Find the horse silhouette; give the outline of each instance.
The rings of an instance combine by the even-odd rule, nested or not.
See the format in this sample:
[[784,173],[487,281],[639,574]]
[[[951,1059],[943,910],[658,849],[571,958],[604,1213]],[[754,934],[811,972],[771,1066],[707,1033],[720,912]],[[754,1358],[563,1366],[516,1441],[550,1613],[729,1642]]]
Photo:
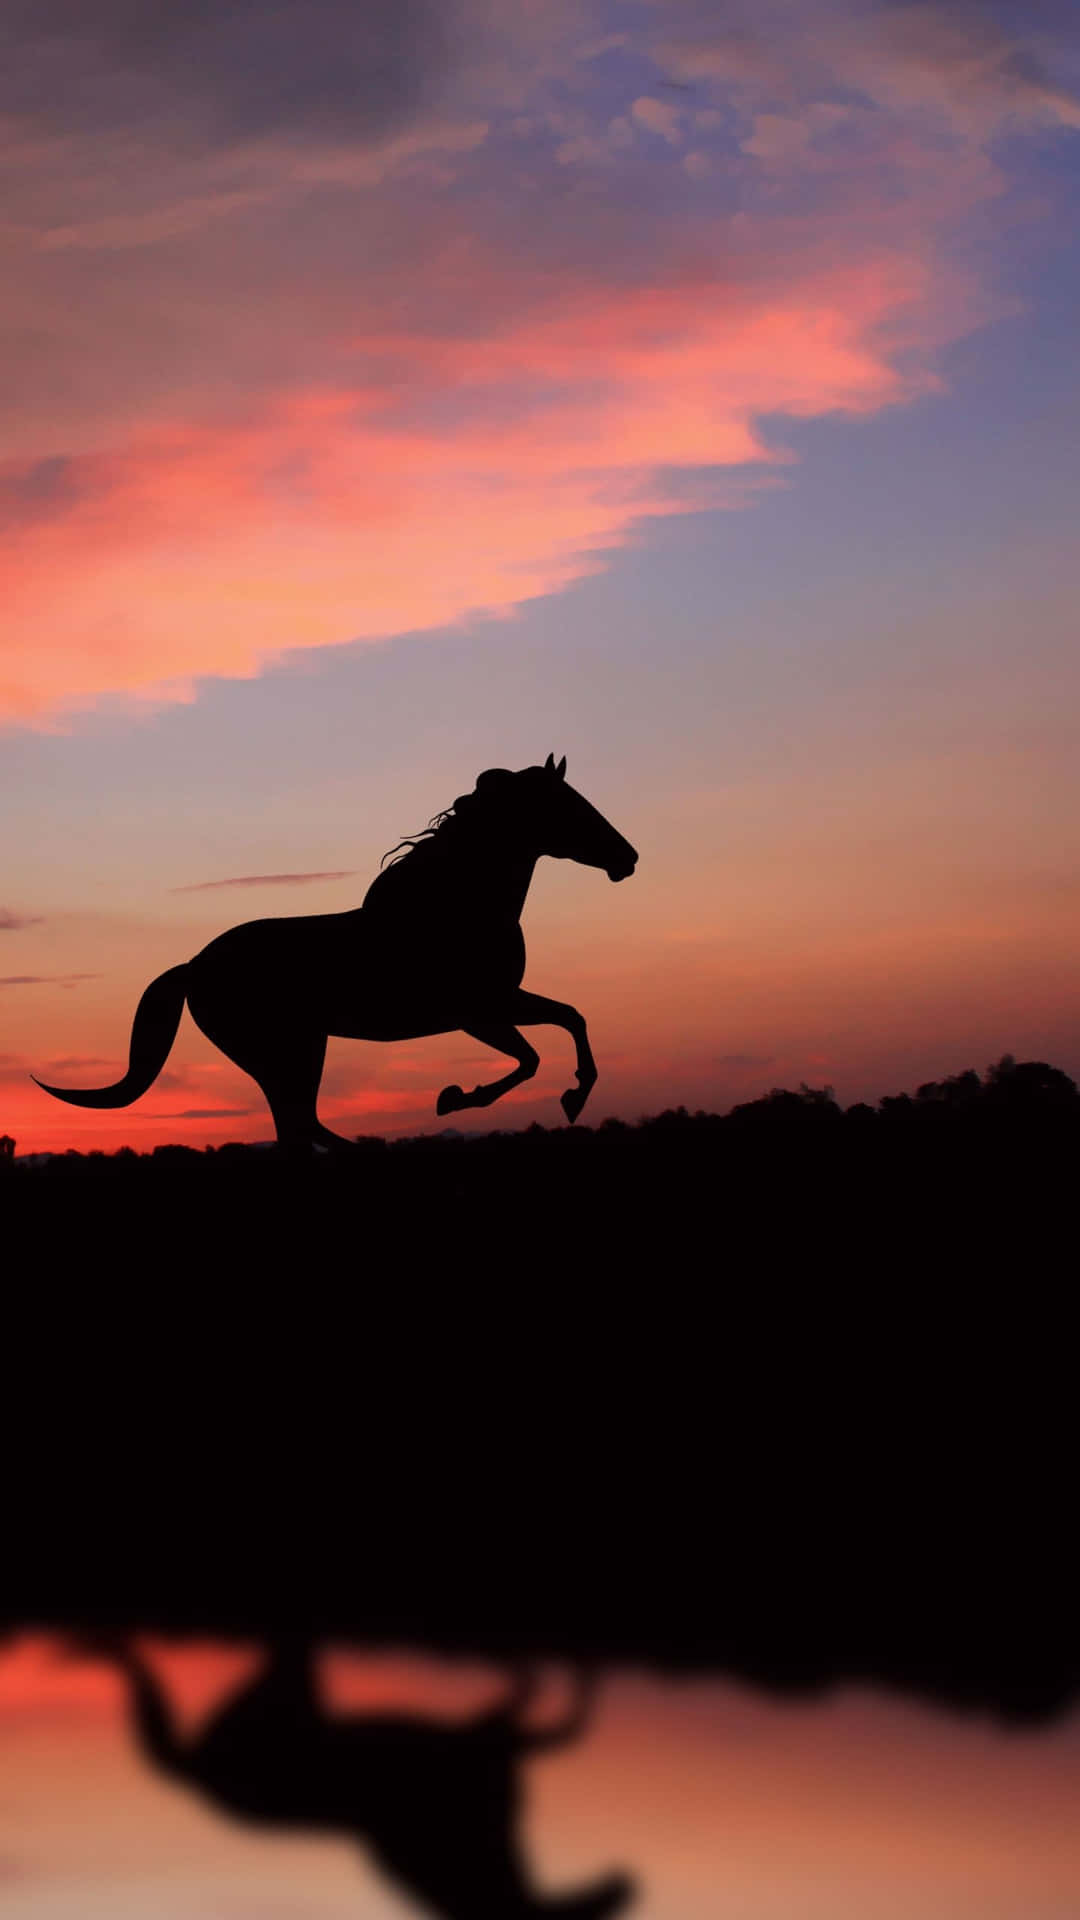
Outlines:
[[249,1821],[345,1835],[363,1841],[384,1872],[445,1920],[604,1920],[625,1903],[634,1889],[626,1876],[616,1873],[576,1893],[548,1896],[533,1889],[517,1848],[519,1763],[524,1757],[564,1746],[579,1737],[587,1722],[591,1689],[579,1675],[578,1700],[559,1724],[531,1729],[520,1721],[536,1682],[527,1671],[499,1704],[464,1721],[447,1722],[401,1713],[344,1717],[326,1713],[318,1698],[312,1648],[305,1641],[287,1640],[275,1646],[263,1671],[221,1708],[199,1734],[183,1740],[177,1733],[166,1695],[145,1663],[124,1640],[98,1636],[79,1639],[76,1647],[111,1659],[127,1677],[136,1736],[144,1755],[167,1774],[202,1791],[216,1806]]
[[457,1031],[516,1060],[515,1070],[466,1094],[457,1084],[442,1089],[435,1108],[439,1115],[490,1104],[535,1073],[540,1060],[518,1025],[547,1024],[567,1029],[576,1044],[576,1083],[560,1097],[568,1121],[577,1119],[598,1076],[584,1018],[575,1007],[522,989],[526,950],[519,921],[536,862],[544,854],[603,869],[614,882],[630,876],[638,858],[633,846],[565,779],[566,762],[549,755],[544,767],[487,770],[428,829],[399,843],[357,909],[337,914],[270,918],[244,923],[213,940],[194,959],[163,972],[145,991],[135,1011],[127,1074],[112,1087],[80,1090],[38,1084],[57,1098],[88,1108],[126,1107],[145,1093],[164,1066],[186,1003],[201,1032],[259,1084],[271,1109],[279,1143],[291,1147],[348,1147],[350,1143],[318,1121],[316,1103],[329,1036],[391,1042]]

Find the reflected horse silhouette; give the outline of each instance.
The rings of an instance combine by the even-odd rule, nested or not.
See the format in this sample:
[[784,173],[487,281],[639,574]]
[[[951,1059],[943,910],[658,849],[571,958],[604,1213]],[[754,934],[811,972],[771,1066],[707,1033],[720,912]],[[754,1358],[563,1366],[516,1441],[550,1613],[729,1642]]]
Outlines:
[[631,875],[638,859],[635,850],[565,778],[566,759],[539,767],[489,770],[423,833],[403,841],[371,885],[360,908],[345,913],[265,919],[243,924],[216,938],[193,959],[160,975],[144,992],[134,1018],[127,1074],[111,1088],[77,1090],[41,1085],[55,1097],[86,1108],[128,1106],[148,1089],[166,1062],[186,1002],[196,1023],[214,1044],[258,1083],[268,1101],[281,1145],[305,1148],[351,1144],[318,1121],[316,1106],[328,1036],[392,1042],[457,1031],[516,1060],[515,1070],[467,1093],[456,1085],[443,1088],[435,1107],[439,1115],[490,1104],[535,1073],[540,1059],[518,1026],[548,1023],[568,1030],[576,1046],[576,1084],[561,1096],[568,1121],[577,1119],[598,1076],[583,1017],[575,1007],[522,989],[526,951],[519,921],[536,862],[544,854],[603,869],[614,882]]
[[75,1644],[112,1660],[127,1678],[136,1733],[143,1753],[155,1766],[206,1795],[214,1804],[246,1820],[332,1833],[362,1840],[385,1872],[446,1920],[606,1920],[634,1891],[628,1878],[617,1873],[573,1894],[545,1895],[533,1889],[517,1848],[518,1764],[525,1756],[562,1747],[580,1736],[588,1717],[588,1688],[580,1682],[577,1703],[559,1724],[531,1729],[520,1721],[535,1684],[527,1673],[501,1703],[466,1720],[448,1723],[405,1713],[338,1716],[325,1713],[318,1698],[311,1647],[302,1641],[278,1644],[261,1674],[226,1703],[197,1736],[179,1738],[165,1694],[143,1660],[123,1641],[90,1637]]

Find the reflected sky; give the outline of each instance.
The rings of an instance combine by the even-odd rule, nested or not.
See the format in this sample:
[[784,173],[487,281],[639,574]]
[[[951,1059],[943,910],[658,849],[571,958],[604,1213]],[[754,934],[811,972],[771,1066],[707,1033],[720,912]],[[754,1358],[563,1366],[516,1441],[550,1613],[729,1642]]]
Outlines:
[[[780,1702],[722,1683],[671,1683],[622,1672],[607,1681],[592,1729],[580,1747],[529,1767],[527,1840],[540,1883],[553,1889],[587,1878],[603,1866],[627,1863],[641,1876],[640,1919],[830,1920],[852,1912],[892,1920],[1067,1920],[1080,1905],[1080,1858],[1075,1815],[1080,1789],[1080,1731],[1075,1715],[1045,1730],[1005,1733],[984,1719],[948,1716],[904,1699],[844,1691],[815,1704]],[[0,1650],[0,1875],[10,1920],[75,1920],[106,1913],[130,1920],[275,1920],[404,1916],[414,1909],[380,1882],[359,1852],[341,1843],[247,1831],[141,1767],[125,1729],[119,1684],[99,1666],[59,1661],[55,1643],[27,1638]],[[339,1653],[326,1662],[327,1693],[339,1710],[396,1705],[451,1715],[491,1695],[493,1674],[425,1660]],[[157,1647],[154,1655],[192,1724],[245,1670],[245,1653],[205,1647],[177,1652]]]

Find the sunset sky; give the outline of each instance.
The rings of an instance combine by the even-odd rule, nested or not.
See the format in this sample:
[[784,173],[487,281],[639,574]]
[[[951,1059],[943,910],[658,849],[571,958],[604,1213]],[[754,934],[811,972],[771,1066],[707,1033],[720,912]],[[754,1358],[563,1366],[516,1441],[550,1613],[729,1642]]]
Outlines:
[[[151,978],[239,919],[357,905],[384,852],[468,788],[479,770],[568,755],[568,776],[641,851],[627,884],[564,863],[541,866],[526,910],[530,987],[582,1006],[601,1072],[587,1118],[731,1103],[801,1079],[866,1099],[1011,1053],[1080,1072],[1077,546],[1080,41],[1070,0],[491,0],[6,0],[0,20],[3,623],[0,641],[0,1124],[24,1150],[270,1137],[261,1096],[186,1020],[165,1074],[134,1109],[90,1114],[52,1102],[27,1076],[92,1086],[120,1076],[137,996]],[[431,1129],[444,1080],[492,1077],[487,1056],[461,1036],[391,1048],[332,1042],[321,1113],[346,1133]],[[538,1078],[477,1124],[556,1123],[572,1049],[549,1029]]]

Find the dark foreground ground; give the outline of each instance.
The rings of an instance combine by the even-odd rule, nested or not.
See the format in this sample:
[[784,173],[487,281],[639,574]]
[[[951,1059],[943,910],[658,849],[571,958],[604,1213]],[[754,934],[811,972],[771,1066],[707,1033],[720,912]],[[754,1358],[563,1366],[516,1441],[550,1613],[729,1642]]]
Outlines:
[[967,1073],[870,1106],[841,1109],[828,1090],[777,1091],[723,1116],[677,1109],[631,1126],[618,1122],[461,1137],[448,1133],[393,1142],[363,1137],[347,1152],[293,1162],[272,1149],[233,1146],[60,1155],[42,1163],[0,1162],[0,1226],[25,1284],[109,1280],[153,1290],[190,1283],[343,1283],[373,1304],[422,1283],[491,1278],[505,1291],[523,1277],[557,1278],[601,1288],[634,1280],[661,1288],[699,1282],[744,1296],[760,1284],[828,1276],[871,1287],[887,1275],[951,1285],[984,1279],[986,1260],[1072,1281],[1066,1243],[1053,1258],[1056,1237],[1072,1238],[1080,1130],[1080,1095],[1070,1078],[1048,1065],[1007,1060],[984,1076]]
[[822,1093],[780,1094],[724,1117],[670,1113],[641,1125],[359,1145],[354,1154],[298,1165],[252,1149],[64,1159],[0,1170],[5,1280],[5,1461],[0,1622],[270,1636],[297,1627],[342,1639],[495,1655],[527,1652],[736,1674],[787,1691],[867,1679],[1019,1722],[1053,1717],[1080,1693],[1074,1290],[1080,1095],[1051,1067],[1007,1064],[984,1079],[965,1075],[904,1100],[844,1113]]

